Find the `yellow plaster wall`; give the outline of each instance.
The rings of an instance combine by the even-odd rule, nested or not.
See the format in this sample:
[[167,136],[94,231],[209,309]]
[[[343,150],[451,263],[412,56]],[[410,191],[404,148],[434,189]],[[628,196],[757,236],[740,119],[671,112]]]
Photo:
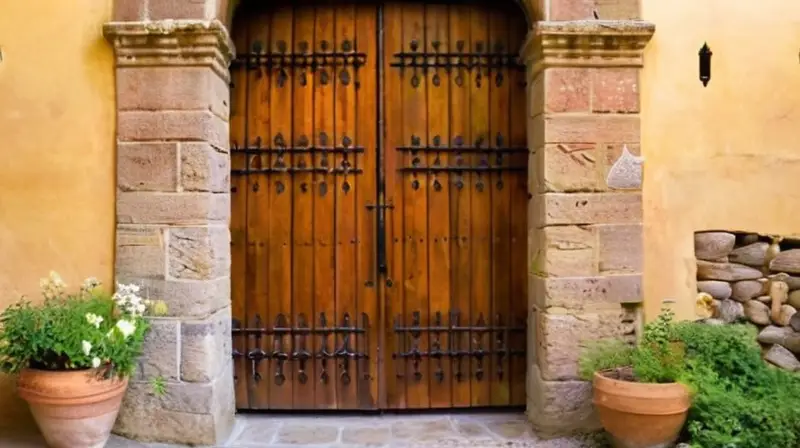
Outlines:
[[[724,229],[786,234],[800,233],[800,3],[786,0],[642,0],[643,18],[656,24],[656,33],[645,52],[645,67],[641,74],[642,134],[644,173],[645,314],[649,320],[657,314],[663,299],[677,299],[674,307],[679,317],[692,318],[695,290],[695,264],[693,254],[693,232],[697,230]],[[710,84],[704,88],[698,78],[698,52],[705,41],[713,52]]]
[[[107,284],[112,278],[114,242],[114,203],[115,181],[114,131],[115,119],[112,51],[101,35],[101,25],[111,17],[111,0],[44,0],[35,2],[4,1],[0,15],[0,154],[0,310],[24,294],[37,298],[38,280],[55,268],[68,283],[77,284],[86,276],[95,275]],[[0,377],[0,428],[30,426],[25,406],[17,400],[8,378]]]

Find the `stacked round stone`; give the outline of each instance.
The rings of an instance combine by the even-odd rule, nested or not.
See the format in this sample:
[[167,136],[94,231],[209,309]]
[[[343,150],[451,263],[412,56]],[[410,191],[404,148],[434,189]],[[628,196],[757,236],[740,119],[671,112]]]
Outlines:
[[759,326],[758,340],[764,347],[764,358],[769,362],[786,370],[800,371],[800,316],[797,312],[800,307],[800,236],[789,237],[741,232],[710,231],[695,233],[695,253],[697,268],[698,305],[700,309],[707,307],[710,323],[724,324],[745,320]]

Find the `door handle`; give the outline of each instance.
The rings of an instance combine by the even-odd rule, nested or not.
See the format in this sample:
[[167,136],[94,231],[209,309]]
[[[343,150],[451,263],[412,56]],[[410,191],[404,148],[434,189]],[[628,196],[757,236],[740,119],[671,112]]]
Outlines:
[[386,226],[385,221],[386,215],[385,211],[394,209],[394,205],[382,203],[370,204],[366,205],[367,210],[372,211],[377,211],[376,217],[377,221],[376,232],[377,230],[377,263],[378,273],[384,275],[388,273],[388,264],[386,254]]

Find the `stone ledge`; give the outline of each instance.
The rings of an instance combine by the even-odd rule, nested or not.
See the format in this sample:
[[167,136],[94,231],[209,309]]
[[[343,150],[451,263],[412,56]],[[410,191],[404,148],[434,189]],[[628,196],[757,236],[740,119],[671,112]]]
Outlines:
[[535,24],[524,45],[521,54],[529,67],[529,78],[546,68],[551,67],[643,67],[643,51],[655,31],[655,25],[646,21],[636,20],[613,21],[595,20],[580,20],[578,21],[541,21]]
[[224,25],[216,20],[170,20],[123,22],[110,22],[103,25],[103,34],[115,49],[117,67],[191,66],[202,66],[209,67],[224,80],[229,81],[228,66],[235,53],[233,44]]

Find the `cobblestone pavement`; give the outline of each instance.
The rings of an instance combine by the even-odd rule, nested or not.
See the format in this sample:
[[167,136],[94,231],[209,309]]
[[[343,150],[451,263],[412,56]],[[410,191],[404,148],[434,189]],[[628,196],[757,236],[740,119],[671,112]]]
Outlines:
[[[452,448],[480,447],[491,448],[597,448],[606,446],[598,436],[540,440],[532,432],[523,414],[502,413],[497,414],[407,415],[359,416],[309,416],[239,415],[231,439],[222,447],[249,448],[287,448],[291,447],[338,448],[427,448],[431,447]],[[47,446],[37,437],[21,437],[9,440],[0,436],[0,447],[29,448],[41,448]],[[105,448],[177,448],[177,445],[147,444],[128,440],[114,436]]]

